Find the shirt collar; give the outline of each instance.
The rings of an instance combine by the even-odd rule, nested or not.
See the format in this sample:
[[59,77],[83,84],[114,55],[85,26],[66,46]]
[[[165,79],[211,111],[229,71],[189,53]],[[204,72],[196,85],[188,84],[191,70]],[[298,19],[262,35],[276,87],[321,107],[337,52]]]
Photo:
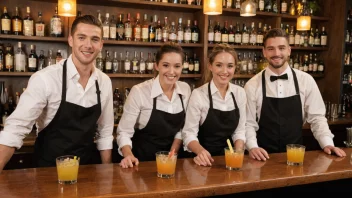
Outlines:
[[[80,77],[80,76],[75,65],[74,64],[72,58],[72,54],[68,57],[67,62],[67,78],[70,79],[76,78],[79,79]],[[93,71],[90,77],[91,78],[94,80],[97,80],[98,79],[97,68],[95,68],[94,66]],[[62,65],[64,64],[63,62]]]
[[[274,73],[271,69],[267,68],[264,70],[266,71],[265,74],[265,79],[270,79],[270,77],[271,75],[275,76],[279,76],[278,74]],[[288,76],[289,79],[292,75],[291,75],[292,73],[291,68],[289,65],[284,72],[280,74],[280,76],[284,74],[287,74]]]
[[[160,79],[159,74],[158,76],[154,78],[152,83],[151,98],[154,98],[164,93],[163,92],[163,91],[160,84]],[[177,81],[175,84],[175,88],[174,91],[178,96],[178,94],[185,95],[181,89],[178,85]]]
[[[211,80],[210,85],[211,91],[211,95],[213,95],[217,92],[219,92],[219,91],[214,82],[212,81],[214,80]],[[232,87],[230,86],[230,82],[228,85],[228,88],[226,92],[226,96],[232,92],[233,93]]]

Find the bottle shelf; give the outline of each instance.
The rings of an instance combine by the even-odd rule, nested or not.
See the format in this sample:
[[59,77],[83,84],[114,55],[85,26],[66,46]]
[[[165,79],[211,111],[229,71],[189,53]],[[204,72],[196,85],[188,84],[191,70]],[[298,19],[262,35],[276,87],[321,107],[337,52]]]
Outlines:
[[[299,47],[291,46],[291,49],[294,50],[299,50],[316,51],[327,51],[328,49],[328,47]],[[262,50],[263,48],[263,46],[249,45],[230,45],[236,49],[246,49],[251,50],[255,49]],[[208,47],[211,48],[215,47],[217,45],[215,44],[208,44]]]
[[[249,79],[255,76],[257,74],[236,74],[232,77],[235,79]],[[309,74],[313,76],[311,77],[318,78],[323,78],[324,76],[324,74]]]
[[[107,75],[111,78],[150,78],[154,77],[154,74],[132,74],[114,73],[107,73]],[[30,76],[35,73],[33,72],[0,72],[0,76],[5,76],[22,77],[20,76],[26,77]],[[200,74],[181,74],[181,78],[200,78],[203,76]]]
[[[121,45],[138,46],[161,46],[166,43],[162,42],[139,42],[131,41],[113,40],[104,40],[104,45]],[[180,46],[183,47],[203,47],[203,44],[197,43],[180,43]]]
[[59,42],[66,42],[68,41],[66,37],[48,37],[32,36],[14,35],[0,34],[0,39],[18,40],[33,41],[42,41]]
[[[279,14],[280,17],[285,20],[295,20],[299,17],[298,15],[294,15],[293,17],[293,15],[285,14]],[[311,19],[314,21],[329,21],[330,19],[329,17],[319,16],[311,16]]]

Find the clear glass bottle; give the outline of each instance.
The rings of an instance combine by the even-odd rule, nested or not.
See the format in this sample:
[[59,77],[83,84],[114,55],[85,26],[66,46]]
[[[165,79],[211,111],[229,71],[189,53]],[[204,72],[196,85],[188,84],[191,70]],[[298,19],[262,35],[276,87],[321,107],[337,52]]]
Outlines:
[[38,12],[38,20],[35,25],[35,35],[38,36],[43,36],[41,37],[45,36],[45,24],[42,18],[42,13],[40,12]]
[[50,66],[51,65],[56,64],[56,60],[53,58],[53,54],[52,50],[49,50],[48,53],[47,63],[46,66]]
[[169,31],[168,18],[166,17],[164,17],[164,24],[162,28],[162,42],[168,42],[169,35]]
[[145,74],[146,72],[146,63],[143,56],[143,52],[140,52],[139,68],[139,73],[141,74]]
[[12,72],[14,71],[14,56],[12,52],[12,48],[10,45],[6,47],[5,62],[5,71]]
[[139,63],[137,53],[137,51],[134,51],[134,58],[132,60],[132,69],[131,73],[135,74],[139,72]]
[[26,70],[26,63],[27,63],[26,59],[26,55],[23,49],[22,43],[20,42],[18,42],[17,54],[16,52],[15,57],[15,71],[18,72],[25,72]]
[[112,40],[116,40],[117,34],[117,23],[115,19],[115,17],[113,14],[111,17],[109,31],[110,32],[109,35],[109,39]]
[[144,14],[144,19],[142,24],[141,39],[144,42],[148,42],[149,38],[148,40],[149,34],[149,30],[148,15],[146,14]]
[[112,69],[113,73],[119,73],[119,67],[120,67],[117,57],[117,53],[115,50],[114,55],[112,62]]
[[106,51],[105,63],[104,72],[107,73],[112,73],[112,62],[109,51],[107,49]]
[[184,30],[182,22],[182,18],[179,18],[178,22],[177,31],[177,41],[178,43],[182,43],[184,39],[183,36],[184,38]]
[[61,37],[62,35],[62,23],[61,19],[58,15],[58,9],[56,5],[55,9],[55,13],[51,19],[50,24],[50,35],[54,37]]
[[109,39],[110,29],[110,23],[109,19],[110,21],[109,17],[110,17],[109,13],[106,13],[105,16],[105,18],[102,25],[103,25],[103,38],[104,40],[108,40]]
[[212,20],[209,20],[208,33],[208,42],[209,44],[213,44],[214,42],[214,29],[212,24]]
[[98,54],[97,58],[96,59],[96,68],[102,71],[103,71],[104,66],[104,62],[101,50]]
[[129,58],[129,53],[127,50],[126,53],[124,64],[124,73],[129,74],[127,73],[131,73],[131,62]]
[[40,50],[40,54],[38,58],[38,71],[45,68],[46,67],[45,62],[44,50]]
[[151,74],[153,73],[154,65],[151,55],[150,51],[149,53],[148,51],[148,58],[146,62],[147,68],[146,67],[146,72],[147,74]]
[[132,25],[130,19],[130,13],[127,14],[127,19],[125,23],[124,24],[124,36],[126,41],[132,41]]
[[175,26],[175,22],[172,22],[171,25],[169,32],[169,38],[168,38],[170,42],[176,42],[177,36],[176,28]]
[[190,43],[192,38],[192,32],[190,20],[187,20],[187,25],[184,30],[184,43]]

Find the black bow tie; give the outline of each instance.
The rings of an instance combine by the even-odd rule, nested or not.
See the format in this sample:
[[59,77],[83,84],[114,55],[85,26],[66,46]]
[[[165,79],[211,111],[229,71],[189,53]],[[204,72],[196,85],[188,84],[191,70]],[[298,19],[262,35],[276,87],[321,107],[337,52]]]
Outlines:
[[280,76],[270,76],[270,79],[272,82],[277,80],[280,79],[287,80],[288,78],[287,72],[286,74],[284,74]]

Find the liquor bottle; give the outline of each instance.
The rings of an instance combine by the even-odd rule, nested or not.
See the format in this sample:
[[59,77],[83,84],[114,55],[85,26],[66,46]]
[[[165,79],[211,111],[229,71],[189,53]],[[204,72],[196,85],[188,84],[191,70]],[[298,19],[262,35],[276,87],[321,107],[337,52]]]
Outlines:
[[28,56],[28,68],[29,72],[36,72],[38,69],[38,57],[35,50],[35,45],[30,45],[30,50],[31,50],[29,55]]
[[272,1],[270,0],[265,0],[265,11],[268,12],[272,12]]
[[137,55],[137,51],[134,51],[134,58],[132,60],[132,69],[131,73],[135,74],[138,73],[139,69],[139,63]]
[[112,62],[109,51],[107,49],[106,51],[105,63],[104,72],[107,73],[112,73]]
[[3,46],[4,45],[0,44],[0,72],[5,70],[5,58]]
[[45,68],[46,67],[45,62],[44,50],[42,50],[41,49],[40,54],[38,58],[38,71]]
[[155,33],[156,31],[155,37],[155,41],[158,42],[162,42],[162,28],[160,20],[157,20],[157,24],[155,28]]
[[295,46],[298,47],[300,46],[301,35],[300,35],[299,31],[296,30],[295,37]]
[[195,74],[199,74],[200,72],[200,65],[199,60],[196,55],[196,53],[194,53],[194,60],[193,58],[194,64],[194,72]]
[[248,53],[248,57],[247,61],[248,59],[247,68],[247,72],[248,74],[252,74],[253,72],[253,61],[251,57],[251,53]]
[[119,67],[120,67],[117,57],[117,53],[115,50],[114,55],[112,62],[112,72],[114,73],[118,73],[119,71]]
[[148,58],[146,62],[147,67],[146,69],[146,73],[148,74],[152,74],[153,72],[154,64],[152,59],[151,54],[152,53],[148,52]]
[[1,16],[1,34],[11,34],[11,18],[8,13],[7,11],[7,7],[4,7],[3,14]]
[[45,24],[42,18],[42,13],[40,12],[38,12],[38,20],[35,25],[35,35],[38,36],[45,36]]
[[192,38],[192,31],[191,27],[190,20],[187,20],[187,25],[184,30],[184,43],[190,43]]
[[171,25],[169,32],[169,36],[168,40],[171,42],[176,42],[177,36],[177,34],[175,26],[175,22],[172,22]]
[[324,62],[321,60],[320,59],[318,66],[318,73],[320,74],[324,74],[325,69]]
[[299,69],[300,63],[299,59],[299,55],[297,53],[296,56],[294,60],[293,67],[295,69]]
[[20,42],[18,42],[17,54],[16,52],[15,57],[15,71],[18,72],[25,72],[26,68],[26,57],[25,53],[22,48],[22,43]]
[[242,35],[240,30],[240,26],[238,22],[236,24],[235,40],[235,45],[241,45],[242,39]]
[[143,52],[140,52],[139,68],[139,72],[137,73],[141,74],[145,74],[146,72],[146,63],[143,56]]
[[289,36],[289,44],[290,46],[294,46],[295,42],[294,28],[295,27],[291,26]]
[[23,32],[24,36],[33,36],[34,34],[33,30],[34,24],[33,18],[31,18],[30,13],[30,7],[28,7],[26,8],[27,12],[27,16],[23,19]]
[[229,28],[229,36],[228,41],[229,39],[229,44],[234,44],[235,40],[235,34],[234,29],[232,23]]
[[312,27],[310,31],[308,45],[312,47],[314,46],[314,32]]
[[286,0],[282,0],[281,3],[281,12],[282,14],[286,14],[287,12],[287,4]]
[[228,23],[226,20],[224,23],[224,26],[221,31],[221,43],[228,43],[228,39],[229,35],[228,32]]
[[317,73],[318,71],[318,65],[317,54],[314,54],[313,68],[312,73]]
[[16,35],[21,35],[23,34],[22,29],[22,18],[20,17],[18,7],[16,7],[16,12],[14,13],[16,13],[12,18],[12,33]]
[[11,72],[15,71],[14,70],[14,55],[13,55],[11,46],[10,45],[6,47],[5,62],[5,67],[6,71]]
[[120,52],[120,56],[118,61],[119,69],[118,67],[118,72],[116,73],[123,73],[124,67],[124,63],[123,54],[124,53]]
[[101,18],[101,15],[100,10],[97,10],[97,18],[100,23],[104,23],[103,22]]
[[46,66],[48,66],[52,65],[56,63],[56,61],[53,57],[53,53],[52,50],[49,50],[48,53],[48,57]]
[[113,95],[113,106],[114,118],[114,122],[116,125],[119,121],[118,112],[119,103],[120,99],[119,88],[115,88]]
[[263,12],[265,7],[265,3],[264,0],[259,0],[259,11],[262,11]]
[[308,69],[308,73],[313,73],[313,58],[311,52],[309,55]]
[[104,66],[104,62],[102,54],[102,52],[100,51],[97,56],[96,61],[96,68],[100,70],[101,71],[103,71]]
[[235,7],[235,9],[240,9],[241,4],[240,0],[236,0]]
[[54,37],[61,37],[62,35],[62,23],[61,19],[58,15],[58,9],[56,5],[55,9],[55,13],[51,19],[50,24],[50,35]]
[[63,58],[61,52],[61,50],[58,50],[56,56],[56,64],[58,64]]
[[115,19],[115,17],[113,14],[111,17],[109,31],[110,32],[109,35],[109,39],[112,40],[116,40],[117,34],[117,23]]
[[124,27],[123,18],[123,14],[120,14],[119,17],[119,21],[116,26],[117,26],[117,40],[124,40]]
[[154,17],[151,16],[150,19],[151,17],[151,21],[148,27],[148,41],[151,42],[155,42],[156,36],[156,31],[157,19],[157,15],[154,15]]
[[183,74],[188,74],[189,68],[189,64],[188,55],[189,54],[185,53],[185,59],[183,64],[182,73]]
[[315,47],[319,47],[321,43],[321,37],[318,29],[317,27],[315,32],[314,39],[314,45]]
[[208,33],[208,42],[209,44],[213,44],[214,42],[214,29],[212,24],[212,20],[209,20]]
[[258,69],[258,61],[256,53],[253,53],[253,69],[252,74],[256,74]]
[[294,0],[291,0],[291,2],[289,10],[289,14],[293,16],[296,15],[296,11],[295,7]]
[[131,61],[129,59],[129,53],[127,50],[126,53],[124,64],[124,73],[129,74],[127,73],[131,73],[131,70],[130,72],[131,68]]
[[140,21],[140,13],[137,13],[136,18],[135,25],[134,23],[133,30],[133,35],[134,41],[138,41],[137,42],[141,41],[141,33],[142,27]]
[[141,40],[144,42],[148,42],[149,33],[149,29],[148,18],[147,14],[144,14],[144,19],[142,25],[141,36]]
[[309,65],[308,56],[309,55],[304,55],[303,70],[304,72],[308,72]]
[[130,13],[127,14],[127,19],[124,24],[124,36],[126,41],[132,41],[132,25],[130,19]]
[[110,21],[109,17],[109,13],[106,13],[105,16],[105,18],[102,25],[103,27],[103,40],[107,40],[109,39],[110,29],[109,31],[110,27],[110,24],[109,19]]
[[215,34],[214,39],[214,43],[218,44],[221,43],[222,38],[221,38],[222,36],[220,24],[220,22],[217,22],[217,23],[214,28],[214,36]]
[[182,22],[182,18],[179,18],[178,22],[177,31],[177,41],[178,43],[182,43],[184,40],[183,35],[184,37],[184,30]]
[[162,28],[162,42],[168,42],[169,35],[169,31],[168,18],[166,17],[164,17],[164,24]]
[[189,60],[188,74],[193,74],[194,72],[194,63],[193,58],[190,57]]
[[249,37],[249,41],[250,45],[256,45],[257,41],[256,42],[257,36],[257,34],[255,28],[255,24],[256,23],[252,22],[251,27],[251,29]]
[[243,24],[242,35],[242,41],[241,45],[248,45],[249,43],[249,34],[247,28],[245,24]]
[[191,39],[192,43],[198,43],[199,41],[199,36],[200,30],[197,23],[197,20],[194,20],[194,24],[192,28]]
[[321,35],[321,45],[322,47],[326,47],[327,45],[328,36],[326,30],[325,32],[325,28],[323,25]]

